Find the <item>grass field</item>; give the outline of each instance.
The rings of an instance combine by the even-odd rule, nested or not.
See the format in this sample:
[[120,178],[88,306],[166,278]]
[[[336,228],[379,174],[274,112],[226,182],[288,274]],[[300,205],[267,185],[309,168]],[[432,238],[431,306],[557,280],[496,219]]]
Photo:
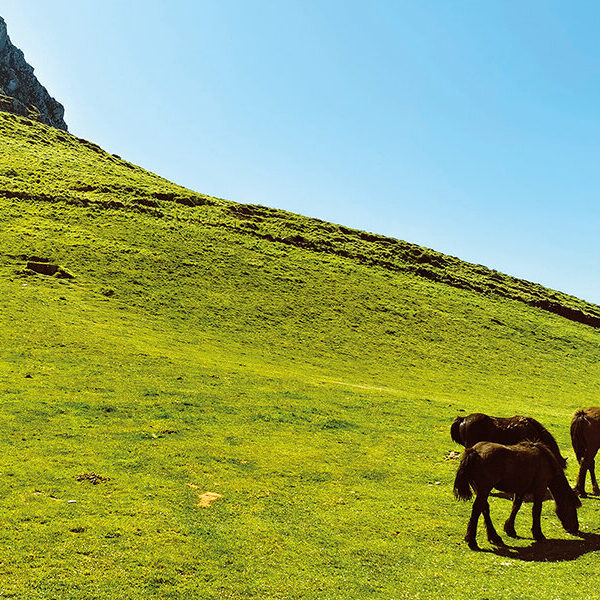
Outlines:
[[[243,206],[193,193],[106,153],[90,143],[15,116],[0,115],[0,487],[0,598],[200,598],[321,599],[372,598],[577,599],[595,596],[592,578],[600,545],[600,499],[589,497],[578,514],[585,538],[572,538],[561,529],[550,501],[544,504],[542,527],[550,541],[533,544],[530,505],[525,505],[517,520],[518,539],[507,550],[493,551],[480,530],[481,553],[470,552],[463,540],[471,504],[455,502],[451,490],[460,449],[450,440],[449,425],[456,415],[477,411],[506,416],[521,412],[538,418],[556,437],[569,462],[567,475],[573,483],[577,470],[567,431],[574,409],[599,402],[600,330],[547,310],[556,304],[593,319],[599,307],[417,246],[262,207]],[[66,279],[35,274],[25,266],[33,258],[55,261],[75,277]],[[511,509],[506,499],[494,498],[491,511],[498,530]],[[206,492],[222,496],[203,507]]]

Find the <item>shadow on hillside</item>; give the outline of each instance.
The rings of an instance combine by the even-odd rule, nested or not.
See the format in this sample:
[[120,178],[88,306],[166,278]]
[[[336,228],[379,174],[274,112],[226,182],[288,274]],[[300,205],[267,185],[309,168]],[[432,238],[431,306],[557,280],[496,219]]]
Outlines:
[[592,552],[600,551],[600,534],[582,533],[579,539],[561,540],[549,540],[538,542],[534,542],[531,546],[525,547],[514,547],[510,546],[498,547],[489,552],[505,557],[523,561],[542,562],[557,562],[574,560],[585,554]]

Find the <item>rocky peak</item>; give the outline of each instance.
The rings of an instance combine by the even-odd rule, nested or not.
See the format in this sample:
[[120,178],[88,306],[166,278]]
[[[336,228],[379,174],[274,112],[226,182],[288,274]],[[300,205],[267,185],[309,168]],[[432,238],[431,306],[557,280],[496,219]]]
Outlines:
[[0,16],[0,110],[25,116],[66,131],[67,125],[64,120],[64,106],[50,96],[45,87],[41,85],[34,74],[34,68],[26,62],[23,52],[13,45],[8,35],[5,20]]

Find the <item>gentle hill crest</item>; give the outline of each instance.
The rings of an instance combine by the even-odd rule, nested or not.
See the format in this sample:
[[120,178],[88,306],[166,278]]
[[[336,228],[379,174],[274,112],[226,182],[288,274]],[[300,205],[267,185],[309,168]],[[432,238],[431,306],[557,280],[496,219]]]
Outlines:
[[[29,170],[37,173],[38,183],[32,182],[30,177],[20,177],[12,168],[0,174],[0,193],[1,197],[48,201],[59,201],[74,205],[141,212],[161,218],[173,203],[189,207],[206,206],[206,210],[193,217],[203,219],[207,225],[238,232],[253,237],[313,251],[348,258],[368,266],[375,266],[391,271],[409,273],[458,288],[515,300],[593,327],[600,327],[600,307],[564,293],[432,250],[415,244],[258,205],[245,205],[210,197],[187,190],[104,151],[97,145],[63,132],[50,130],[26,119],[0,114],[0,131],[6,138],[6,151],[17,152],[27,162]],[[80,160],[65,172],[61,162],[71,154]],[[36,144],[53,150],[47,153],[39,153]],[[88,168],[95,171],[94,181],[90,181]],[[63,176],[57,178],[52,174],[60,170]]]

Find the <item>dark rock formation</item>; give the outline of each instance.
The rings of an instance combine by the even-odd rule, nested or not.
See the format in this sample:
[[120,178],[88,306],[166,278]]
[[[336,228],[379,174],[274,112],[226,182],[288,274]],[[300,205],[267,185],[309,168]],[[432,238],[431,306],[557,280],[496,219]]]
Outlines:
[[40,262],[30,261],[26,263],[29,270],[39,274],[50,276],[55,276],[61,279],[73,279],[74,275],[59,265],[47,262]]
[[46,263],[34,262],[28,262],[26,267],[38,273],[51,276],[58,272],[60,268],[57,264]]
[[66,131],[67,126],[63,118],[64,114],[64,107],[49,95],[45,87],[41,85],[35,76],[33,67],[27,63],[22,52],[12,44],[8,35],[5,21],[0,16],[0,110],[25,116]]

